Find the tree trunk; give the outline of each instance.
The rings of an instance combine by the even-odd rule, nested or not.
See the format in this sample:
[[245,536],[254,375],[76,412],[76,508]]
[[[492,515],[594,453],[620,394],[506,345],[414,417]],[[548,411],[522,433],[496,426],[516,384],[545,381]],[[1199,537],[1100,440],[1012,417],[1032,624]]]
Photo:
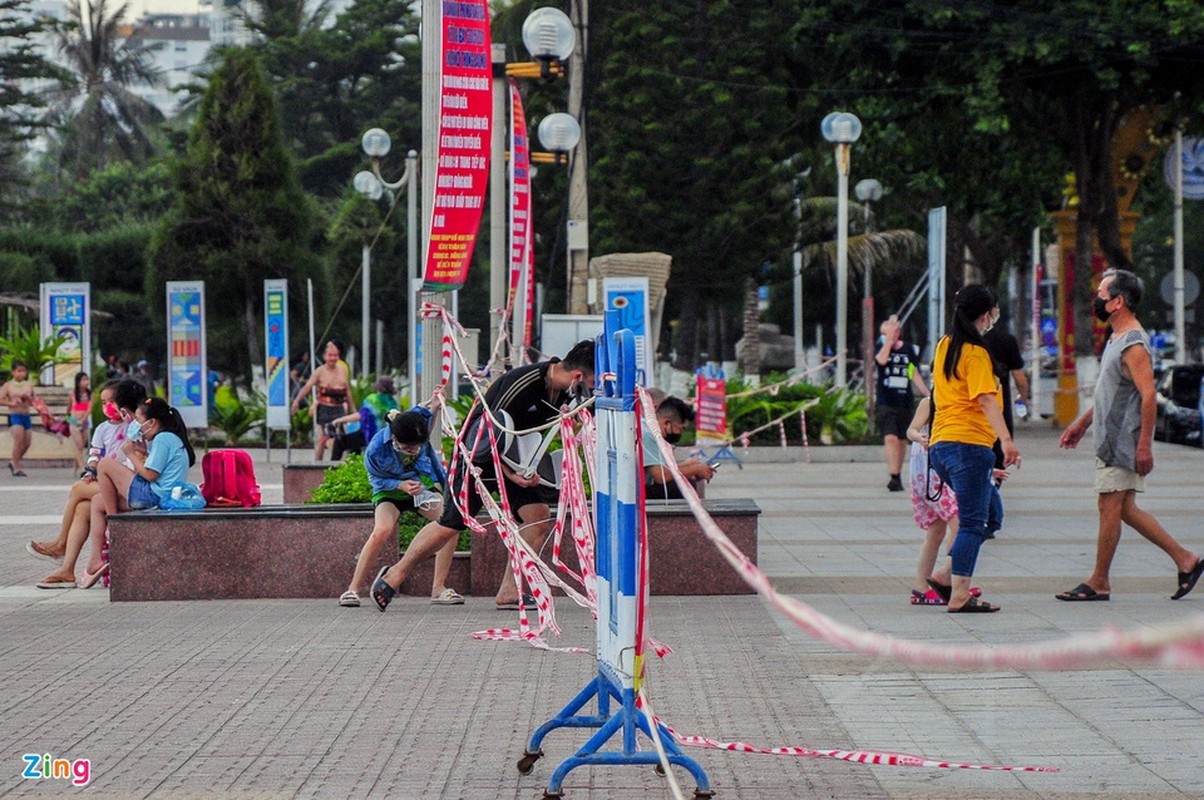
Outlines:
[[258,320],[255,313],[256,305],[253,300],[255,294],[250,287],[245,287],[244,291],[243,326],[245,332],[249,358],[248,365],[248,376],[254,375],[252,370],[255,364],[260,364],[264,354],[259,337]]
[[752,278],[746,278],[743,315],[743,344],[742,351],[739,355],[745,377],[754,381],[759,377],[761,370],[761,353],[759,333],[759,317],[757,297],[757,286]]
[[687,286],[682,289],[680,315],[675,337],[675,368],[692,371],[698,363],[699,324],[700,312],[698,291],[695,287]]

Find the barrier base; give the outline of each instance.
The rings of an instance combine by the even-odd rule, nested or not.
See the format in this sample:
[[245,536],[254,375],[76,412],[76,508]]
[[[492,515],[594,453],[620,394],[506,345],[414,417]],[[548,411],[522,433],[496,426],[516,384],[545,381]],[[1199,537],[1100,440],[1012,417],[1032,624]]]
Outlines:
[[[529,774],[537,760],[543,756],[542,741],[554,729],[563,727],[600,729],[573,756],[564,760],[555,770],[545,791],[544,798],[561,798],[564,779],[571,770],[583,765],[650,765],[662,772],[660,757],[655,749],[637,750],[637,730],[651,739],[650,719],[644,710],[636,706],[634,690],[623,688],[599,666],[598,675],[556,715],[539,727],[532,736],[528,748],[517,764],[520,774]],[[684,755],[671,734],[664,726],[658,724],[658,733],[668,761],[689,771],[696,781],[695,798],[708,798],[713,796],[706,773],[695,760]],[[601,751],[601,747],[617,733],[622,733],[622,750]],[[596,698],[596,715],[578,715],[579,711]],[[611,710],[612,697],[619,705],[612,717]]]

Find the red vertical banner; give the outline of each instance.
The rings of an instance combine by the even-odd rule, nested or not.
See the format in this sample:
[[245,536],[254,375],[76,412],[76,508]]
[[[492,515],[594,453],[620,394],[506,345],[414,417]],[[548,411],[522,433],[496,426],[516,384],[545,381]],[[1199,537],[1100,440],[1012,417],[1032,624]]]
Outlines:
[[[524,109],[517,82],[511,78],[509,84],[511,125],[509,146],[510,156],[509,168],[510,188],[509,218],[510,246],[509,270],[510,284],[510,303],[516,320],[520,314],[525,321],[523,345],[530,346],[533,317],[534,267],[532,234],[529,143]],[[513,306],[520,298],[525,302],[521,309]],[[525,292],[519,293],[520,281],[524,281]]]
[[492,125],[492,72],[489,15],[486,0],[446,0],[440,4],[441,57],[440,62],[440,100],[434,192],[424,272],[424,289],[428,291],[449,291],[460,287],[465,282],[476,240],[487,187]]
[[695,425],[698,438],[725,441],[727,436],[726,407],[726,384],[723,378],[709,378],[698,376],[698,405]]

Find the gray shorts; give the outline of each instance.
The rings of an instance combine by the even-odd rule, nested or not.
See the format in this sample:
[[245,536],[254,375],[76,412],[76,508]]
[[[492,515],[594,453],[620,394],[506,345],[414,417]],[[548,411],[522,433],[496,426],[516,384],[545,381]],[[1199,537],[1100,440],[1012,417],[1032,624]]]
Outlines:
[[1099,494],[1128,491],[1144,492],[1144,478],[1134,471],[1124,467],[1107,464],[1100,459],[1096,457],[1094,482],[1096,491]]

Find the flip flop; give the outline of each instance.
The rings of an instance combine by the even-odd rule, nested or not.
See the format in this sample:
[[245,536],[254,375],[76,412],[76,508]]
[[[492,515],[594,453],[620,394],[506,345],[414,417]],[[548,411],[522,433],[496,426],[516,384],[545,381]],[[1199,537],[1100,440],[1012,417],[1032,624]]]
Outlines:
[[[951,597],[952,587],[940,583],[931,578],[926,581],[943,601],[946,605]],[[976,598],[981,596],[981,588],[976,586],[971,586],[969,591],[971,596]]]
[[517,600],[495,605],[496,609],[504,611],[517,610],[524,608],[527,610],[535,610],[537,606],[535,599],[532,594],[523,594],[521,601]]
[[390,567],[386,566],[381,568],[372,586],[371,594],[374,601],[382,613],[386,610],[389,604],[396,594],[396,591],[385,581],[384,575]]
[[1182,572],[1178,573],[1179,588],[1171,598],[1173,600],[1181,599],[1191,592],[1204,574],[1204,558],[1200,558],[1192,570],[1186,573]]
[[916,590],[912,590],[910,600],[912,605],[918,605],[939,606],[948,604],[934,589],[930,589],[923,593]]
[[89,573],[85,567],[83,581],[79,583],[79,588],[88,589],[94,586],[110,569],[110,564],[106,562],[94,573]]
[[1110,601],[1110,593],[1105,593],[1097,592],[1085,583],[1081,583],[1072,589],[1055,595],[1055,598],[1062,601],[1071,602]]
[[431,599],[431,603],[437,605],[457,605],[464,604],[465,601],[463,596],[453,589],[449,587],[444,589],[438,596]]
[[74,589],[77,585],[74,580],[64,578],[56,576],[52,576],[36,584],[36,587],[40,589]]
[[974,597],[972,597],[961,607],[957,608],[949,607],[946,613],[993,613],[1001,610],[1001,607],[993,605]]
[[28,553],[34,557],[48,560],[61,562],[64,556],[57,556],[34,540],[27,542],[25,548]]

